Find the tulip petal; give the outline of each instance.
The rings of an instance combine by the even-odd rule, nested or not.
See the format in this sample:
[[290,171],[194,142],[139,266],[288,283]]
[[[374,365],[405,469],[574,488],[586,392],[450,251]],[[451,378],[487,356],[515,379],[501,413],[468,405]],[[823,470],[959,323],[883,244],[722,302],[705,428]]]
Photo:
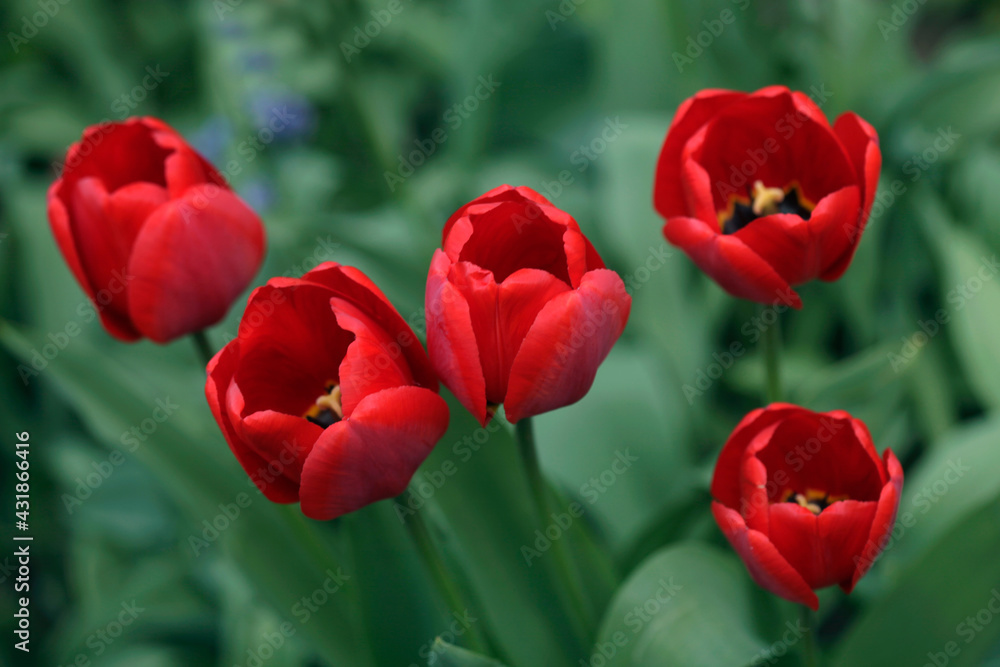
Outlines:
[[269,284],[291,287],[302,287],[302,281],[322,285],[344,300],[351,303],[372,320],[378,322],[379,327],[402,349],[402,356],[409,365],[409,369],[416,384],[436,391],[438,387],[437,377],[424,350],[407,322],[396,310],[384,293],[362,272],[354,267],[342,265],[335,262],[324,262],[298,279],[272,279]]
[[739,508],[741,504],[741,473],[745,451],[757,434],[790,412],[799,409],[796,405],[784,403],[773,403],[764,408],[759,408],[748,413],[735,428],[723,448],[716,463],[710,490],[713,498],[729,508]]
[[802,304],[799,296],[773,267],[752,250],[741,240],[733,235],[723,235],[704,221],[686,217],[669,218],[664,227],[664,234],[670,243],[681,248],[695,263],[703,271],[728,292],[734,296],[766,304],[784,304],[800,310]]
[[106,200],[105,209],[109,224],[113,226],[117,241],[115,250],[120,266],[124,267],[130,254],[136,238],[148,217],[161,205],[168,201],[168,192],[162,187],[151,183],[135,182],[124,186],[111,193]]
[[481,204],[496,203],[504,201],[511,201],[526,200],[535,204],[551,206],[551,202],[539,193],[531,188],[524,186],[514,187],[506,184],[497,187],[487,192],[461,207],[452,214],[446,222],[442,232],[442,244],[447,239],[455,223],[467,214],[470,207]]
[[759,531],[765,535],[769,535],[769,516],[768,469],[755,454],[767,447],[780,423],[776,421],[764,427],[754,435],[744,450],[740,478],[740,501],[739,510],[749,528]]
[[826,281],[838,280],[848,267],[860,242],[876,194],[882,160],[877,133],[871,125],[852,112],[847,112],[838,117],[833,127],[834,131],[840,139],[856,170],[863,206],[844,234],[848,241],[848,248],[837,260],[827,267],[821,278]]
[[484,427],[488,421],[485,381],[475,334],[472,324],[469,304],[456,287],[448,281],[450,262],[444,251],[438,249],[434,255],[426,286],[425,307],[427,327],[427,344],[430,360],[438,375],[459,401]]
[[129,294],[129,311],[137,329],[150,338],[160,343],[211,326],[223,318],[235,297],[246,288],[260,266],[264,250],[263,228],[257,216],[235,194],[215,186],[208,185],[188,189],[183,197],[161,206],[148,220],[136,240],[129,268],[133,278]]
[[303,415],[331,383],[339,383],[340,364],[354,336],[341,328],[330,305],[331,291],[322,286],[295,279],[292,285],[287,285],[284,280],[273,279],[252,293],[240,324],[241,361],[235,377],[245,398],[245,411],[241,416],[264,410],[273,410],[295,416]]
[[216,354],[206,367],[207,377],[205,390],[207,402],[216,421],[219,425],[229,447],[244,470],[269,500],[279,503],[290,503],[298,501],[298,489],[296,484],[280,475],[267,482],[258,471],[266,470],[269,462],[262,457],[247,444],[237,432],[230,415],[227,397],[239,356],[239,341],[233,341]]
[[494,404],[502,403],[505,393],[510,361],[504,361],[505,346],[501,342],[497,311],[498,307],[498,286],[491,272],[468,262],[459,262],[452,266],[449,276],[449,281],[461,294],[468,306],[470,319],[475,338],[485,384],[486,402]]
[[302,470],[300,492],[302,512],[307,516],[319,520],[328,520],[358,509],[376,501],[393,497],[403,492],[415,472],[448,428],[448,406],[440,396],[430,390],[418,387],[399,387],[372,394],[361,401],[350,418],[329,427],[317,441]]
[[302,466],[317,439],[322,435],[324,428],[298,416],[294,416],[270,410],[264,410],[245,417],[237,428],[248,445],[265,460],[269,462],[269,468],[265,472],[270,478],[279,475],[299,483]]
[[56,181],[49,188],[47,198],[47,213],[51,228],[59,248],[73,275],[89,297],[93,297],[94,293],[89,280],[84,272],[80,257],[77,251],[67,207],[58,194],[62,189],[62,181]]
[[847,500],[833,503],[817,515],[794,502],[781,502],[772,504],[770,508],[770,540],[781,554],[812,588],[817,589],[835,584],[852,574],[856,568],[852,558],[861,552],[868,535],[876,509],[876,502]]
[[812,589],[821,588],[834,582],[823,583],[826,569],[824,560],[825,552],[818,534],[817,516],[807,509],[793,502],[777,502],[769,507],[770,540],[780,554]]
[[899,461],[891,450],[886,450],[884,454],[884,462],[890,481],[883,487],[868,537],[863,548],[859,550],[856,568],[851,577],[841,582],[842,589],[849,593],[871,567],[882,550],[895,523],[902,487],[904,475]]
[[854,436],[861,448],[878,472],[882,486],[891,480],[883,458],[879,456],[874,444],[871,434],[866,424],[860,420],[852,418],[848,413],[840,411],[840,417],[835,413],[827,413],[832,417],[849,419]]
[[824,116],[808,111],[787,89],[775,89],[769,94],[755,93],[724,108],[706,124],[704,139],[698,149],[690,155],[705,168],[713,185],[716,211],[727,207],[730,192],[742,189],[748,192],[754,181],[761,180],[765,186],[784,188],[796,182],[805,198],[815,202],[844,187],[856,184],[855,170],[846,152]]
[[854,500],[873,501],[877,499],[883,485],[881,461],[860,442],[855,425],[857,421],[846,415],[840,419],[831,414],[817,413],[800,408],[784,415],[765,448],[755,454],[765,465],[771,480],[781,478],[785,483],[781,486],[771,485],[771,501],[779,500],[785,492],[803,493],[810,489],[822,491],[834,496],[846,496]]
[[504,376],[501,400],[506,397],[508,379],[511,369],[524,340],[543,308],[559,295],[570,291],[570,287],[550,273],[535,269],[521,269],[508,277],[499,287],[495,309],[496,325],[500,340],[504,362],[502,366]]
[[229,189],[227,182],[210,163],[199,154],[172,128],[165,126],[152,134],[157,145],[171,152],[163,163],[164,177],[172,199],[183,196],[187,189],[209,182],[224,189]]
[[580,230],[575,220],[567,215],[568,223],[563,238],[564,251],[567,259],[568,273],[570,280],[570,285],[574,288],[579,287],[580,282],[586,273],[593,270],[606,268],[603,261],[590,241]]
[[876,514],[877,502],[845,500],[831,504],[821,512],[818,518],[818,535],[825,552],[825,568],[824,585],[831,585],[850,579],[856,568],[856,557],[861,553],[868,538],[871,526]]
[[[496,281],[500,283],[516,270],[524,268],[537,268],[551,273],[569,285],[571,281],[567,254],[563,239],[570,223],[575,224],[568,215],[556,209],[546,210],[534,203],[518,202],[504,202],[486,207],[483,212],[469,214],[472,232],[462,245],[459,254],[455,258],[453,246],[456,241],[449,236],[445,245],[456,262],[465,261],[492,272]],[[457,225],[455,231],[464,234],[463,225]]]
[[597,369],[621,334],[627,321],[632,302],[620,277],[610,270],[600,269],[585,274],[578,289],[558,295],[543,307],[528,332],[512,365],[508,390],[504,401],[506,418],[512,422],[574,403],[586,394],[593,382]]
[[716,502],[712,502],[712,512],[718,525],[734,549],[740,556],[755,582],[767,590],[788,600],[808,606],[814,610],[818,609],[819,603],[817,596],[802,577],[778,551],[765,535],[755,530],[749,529],[739,513]]
[[339,375],[342,394],[342,405],[345,417],[349,418],[365,396],[390,388],[413,384],[413,378],[407,365],[402,362],[403,348],[377,323],[350,302],[338,297],[332,297],[331,302],[338,323],[341,328],[354,334],[354,340],[348,347],[339,368]]
[[835,260],[847,249],[848,237],[845,231],[855,221],[859,207],[858,187],[849,186],[828,195],[821,200],[807,221],[795,214],[776,214],[758,218],[734,234],[766,262],[790,285],[797,285],[819,277],[827,264]]
[[570,291],[569,286],[548,272],[536,269],[521,269],[512,274],[500,285],[496,284],[491,273],[466,262],[460,262],[452,268],[450,275],[451,282],[461,292],[469,306],[472,326],[475,333],[486,386],[486,398],[489,403],[498,404],[505,400],[512,364],[529,329],[544,306],[559,294]]
[[704,139],[705,132],[703,128],[691,141],[685,150],[681,172],[683,180],[683,188],[687,209],[691,212],[691,216],[704,221],[720,233],[717,211],[713,195],[710,176],[704,167],[689,155],[689,149],[697,148]]
[[735,508],[739,507],[741,499],[741,473],[744,452],[749,442],[768,422],[756,426],[757,420],[768,414],[771,421],[777,418],[776,411],[773,405],[766,408],[759,408],[748,413],[735,428],[720,453],[714,471],[710,490],[712,497],[728,507]]
[[125,205],[115,206],[115,212],[129,222],[124,226],[108,217],[109,197],[102,182],[98,178],[88,177],[78,181],[71,197],[70,223],[76,248],[86,280],[87,289],[108,331],[122,340],[134,340],[140,336],[129,312],[128,295],[133,276],[127,271],[132,229],[132,221],[142,213],[155,207],[155,201],[151,200],[137,206],[136,215],[125,215]]
[[152,123],[151,119],[135,117],[120,123],[104,123],[88,127],[79,142],[73,144],[67,152],[64,170],[60,179],[65,185],[61,195],[64,200],[74,188],[77,181],[89,177],[96,177],[101,180],[107,192],[112,192],[125,185],[135,182],[146,182],[166,187],[164,163],[170,151],[158,145],[154,138],[155,132],[172,130],[160,122]]
[[688,215],[688,210],[685,203],[684,180],[680,175],[681,155],[687,142],[699,129],[722,109],[734,102],[747,97],[746,93],[717,89],[710,89],[701,91],[693,97],[686,100],[677,110],[669,128],[657,162],[654,183],[654,207],[665,218]]

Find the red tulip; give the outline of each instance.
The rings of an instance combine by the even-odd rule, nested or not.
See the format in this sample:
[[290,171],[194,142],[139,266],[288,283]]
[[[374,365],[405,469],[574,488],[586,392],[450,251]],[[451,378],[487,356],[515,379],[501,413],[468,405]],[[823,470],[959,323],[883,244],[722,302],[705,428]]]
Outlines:
[[86,128],[81,141],[69,147],[62,176],[53,183],[48,192],[48,217],[58,245],[74,276],[93,302],[107,331],[120,340],[132,341],[145,336],[161,344],[217,323],[252,279],[261,264],[264,250],[264,230],[256,214],[232,192],[221,175],[170,127],[155,118],[133,118],[121,123],[109,123]]
[[236,337],[209,362],[206,395],[213,414],[235,456],[256,485],[272,502],[289,503],[300,501],[304,515],[325,521],[401,493],[448,426],[448,407],[437,393],[437,381],[424,351],[412,331],[378,288],[360,271],[328,261],[300,278],[274,278],[251,294]]
[[775,85],[750,94],[724,90],[704,90],[682,104],[675,115],[659,157],[655,179],[654,206],[666,220],[664,232],[668,241],[684,250],[699,267],[733,296],[768,304],[781,302],[800,309],[802,300],[792,287],[817,278],[827,281],[837,280],[849,266],[861,237],[876,190],[881,162],[876,131],[851,111],[840,116],[831,127],[820,108],[804,94]]
[[866,426],[845,412],[815,413],[792,404],[775,404],[749,413],[731,434],[717,462],[711,488],[714,518],[759,585],[786,599],[817,609],[818,599],[813,590],[837,584],[848,594],[881,552],[895,521],[903,480],[903,469],[890,449],[879,459]]
[[431,360],[440,378],[484,426],[503,402],[510,423],[573,403],[587,394],[599,366],[624,329],[632,302],[620,277],[606,267],[574,219],[530,188],[504,185],[485,194],[455,211],[443,229],[443,249],[434,252],[426,290],[427,338]]

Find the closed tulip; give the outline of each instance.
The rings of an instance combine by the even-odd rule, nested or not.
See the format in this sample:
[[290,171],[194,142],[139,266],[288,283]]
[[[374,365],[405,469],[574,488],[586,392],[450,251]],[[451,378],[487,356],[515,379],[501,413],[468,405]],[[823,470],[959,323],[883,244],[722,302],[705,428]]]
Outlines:
[[530,188],[504,185],[477,198],[454,213],[444,227],[442,248],[434,252],[426,289],[427,338],[430,358],[440,378],[479,422],[485,425],[502,403],[510,423],[573,403],[586,395],[601,364],[624,329],[632,302],[620,277],[607,268],[574,219]]
[[95,306],[107,331],[120,340],[132,341],[145,337],[162,344],[220,322],[238,295],[248,286],[263,260],[265,233],[259,218],[228,186],[217,170],[189,146],[179,134],[157,118],[133,118],[121,123],[110,123],[86,128],[81,141],[70,146],[62,173],[48,191],[48,218],[57,242],[69,268]]

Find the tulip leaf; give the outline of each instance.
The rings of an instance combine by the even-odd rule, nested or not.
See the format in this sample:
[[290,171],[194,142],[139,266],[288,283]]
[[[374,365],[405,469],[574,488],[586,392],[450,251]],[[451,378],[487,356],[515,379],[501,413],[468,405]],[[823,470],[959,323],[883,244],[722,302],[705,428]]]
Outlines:
[[618,591],[603,620],[593,658],[603,656],[610,667],[668,667],[679,666],[724,667],[747,664],[764,653],[766,644],[755,632],[748,575],[737,559],[714,548],[692,542],[678,544],[657,552],[640,565]]
[[993,409],[1000,408],[1000,357],[996,353],[995,331],[1000,330],[1000,263],[997,254],[978,238],[963,229],[951,227],[947,242],[936,243],[943,265],[941,293],[943,302],[941,322],[951,335],[954,351],[969,382],[982,402]]
[[[555,539],[567,539],[570,553],[580,556],[582,519],[572,519],[568,528],[540,523],[525,478],[523,464],[508,425],[497,419],[482,429],[466,410],[451,400],[451,428],[410,484],[419,498],[416,511],[432,513],[438,508],[449,529],[440,535],[445,552],[462,568],[474,591],[472,615],[488,629],[509,661],[516,664],[574,665],[571,639],[574,635],[568,614],[552,575],[554,553],[543,534],[548,527]],[[605,580],[603,575],[594,573],[581,557],[574,563],[583,570],[581,578],[589,586]]]
[[655,371],[655,362],[646,350],[638,350],[622,341],[615,348],[599,369],[593,387],[580,402],[537,418],[538,446],[542,464],[552,470],[554,478],[593,515],[615,550],[620,551],[654,520],[659,512],[682,498],[690,464],[686,453],[690,430],[682,397],[675,394],[676,400],[666,400],[664,383]]
[[706,485],[693,482],[681,491],[679,500],[672,503],[639,535],[624,553],[621,559],[623,571],[630,572],[649,556],[663,546],[689,533],[696,528],[710,523],[714,524],[709,508],[711,504],[712,498]]
[[[202,424],[180,409],[157,425],[155,430],[133,453],[124,445],[123,434],[150,418],[156,404],[156,387],[136,382],[118,363],[95,353],[82,338],[67,346],[44,371],[100,442],[131,455],[161,476],[177,505],[186,510],[191,520],[179,523],[183,531],[177,538],[188,558],[205,558],[215,553],[217,542],[225,543],[234,560],[246,570],[265,597],[292,622],[296,622],[294,606],[303,595],[311,595],[325,585],[328,570],[337,570],[336,556],[314,527],[304,527],[296,534],[280,508],[263,499],[230,454],[221,434],[208,423],[208,407],[201,404]],[[323,621],[301,624],[302,631],[331,662],[367,665],[368,655],[345,595],[327,604],[314,615]],[[31,347],[27,340],[42,340],[37,331],[26,335],[5,324],[0,324],[0,343],[14,355],[30,365]],[[202,388],[194,385],[188,395],[202,397]]]
[[336,521],[350,536],[350,543],[353,548],[353,568],[359,589],[358,606],[365,611],[368,638],[378,664],[407,666],[422,663],[436,636],[451,629],[454,620],[444,604],[438,601],[438,594],[403,525],[394,509],[394,501],[384,501],[369,506]]
[[853,667],[857,665],[910,665],[937,664],[958,667],[978,665],[1000,635],[1000,624],[996,618],[1000,605],[1000,557],[1000,518],[994,506],[983,508],[958,523],[928,552],[899,578],[891,591],[868,606],[841,643],[834,663],[835,667]]
[[[691,284],[692,264],[681,250],[667,243],[662,232],[664,221],[652,207],[651,192],[645,197],[636,197],[636,183],[649,184],[656,167],[658,155],[670,122],[669,118],[631,114],[620,119],[627,125],[600,161],[604,175],[599,192],[604,226],[597,226],[596,233],[601,236],[592,239],[612,268],[621,275],[634,301],[626,334],[640,335],[652,342],[685,381],[694,376],[699,367],[712,361],[711,325],[702,291],[719,291],[702,280],[695,291]],[[664,326],[664,313],[684,313],[685,326]],[[648,17],[636,15],[633,20],[648,26]]]
[[461,648],[437,638],[434,643],[427,664],[436,667],[504,667],[501,663],[492,659]]
[[889,361],[891,353],[898,352],[898,342],[887,342],[862,351],[846,359],[808,376],[793,392],[794,402],[812,410],[825,411],[836,409],[846,409],[851,406],[865,403],[885,393],[886,389],[900,378],[909,365],[901,367],[897,372]]
[[1000,467],[1000,416],[970,423],[952,431],[925,456],[915,471],[907,471],[893,539],[884,552],[886,567],[892,570],[888,576],[898,576],[900,570],[943,539],[954,526],[981,509],[995,504],[1000,496],[1000,481],[995,473]]

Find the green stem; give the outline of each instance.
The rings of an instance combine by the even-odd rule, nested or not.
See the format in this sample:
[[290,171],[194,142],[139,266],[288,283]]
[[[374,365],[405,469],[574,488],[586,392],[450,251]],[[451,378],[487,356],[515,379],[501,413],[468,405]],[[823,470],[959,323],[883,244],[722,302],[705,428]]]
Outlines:
[[800,605],[800,620],[801,624],[805,629],[805,633],[802,639],[802,651],[801,651],[804,667],[819,667],[820,663],[819,657],[819,653],[816,642],[814,625],[816,621],[815,616],[810,608],[804,605]]
[[775,320],[764,332],[762,340],[766,377],[765,396],[768,403],[780,401],[782,395],[780,371],[780,357],[781,335],[779,314],[775,311]]
[[191,334],[194,342],[198,356],[202,363],[207,366],[209,362],[214,356],[213,348],[204,329]]
[[[584,655],[588,654],[590,646],[588,642],[589,630],[592,626],[589,619],[590,606],[584,593],[575,576],[572,561],[564,543],[565,534],[551,541],[551,549],[554,555],[551,568],[567,599],[570,619],[574,627]],[[522,458],[524,462],[527,479],[541,524],[545,525],[550,515],[547,485],[540,468],[531,418],[523,418],[515,424],[516,435]]]
[[301,511],[299,504],[287,504],[278,506],[288,517],[288,526],[296,535],[298,542],[305,549],[316,564],[322,567],[326,567],[330,560],[330,550],[308,519]]
[[[422,512],[418,511],[413,513],[406,519],[405,523],[419,553],[445,602],[455,618],[460,619],[472,610],[458,586],[453,580],[446,564],[434,541],[429,528],[423,517]],[[490,654],[489,646],[481,628],[474,624],[469,626],[469,648],[486,655]],[[396,500],[404,506],[413,507],[408,496],[412,496],[412,491],[409,489]]]
[[[317,568],[323,569],[329,566],[332,559],[334,567],[339,569],[341,562],[338,554],[333,551],[320,534],[318,525],[302,513],[300,505],[296,503],[279,505],[279,510],[286,515],[288,528],[294,533],[297,542],[304,550],[307,556]],[[344,590],[350,596],[357,605],[361,604],[357,597],[358,587],[351,586]],[[351,619],[355,632],[360,633],[364,631],[359,616],[352,616]]]

